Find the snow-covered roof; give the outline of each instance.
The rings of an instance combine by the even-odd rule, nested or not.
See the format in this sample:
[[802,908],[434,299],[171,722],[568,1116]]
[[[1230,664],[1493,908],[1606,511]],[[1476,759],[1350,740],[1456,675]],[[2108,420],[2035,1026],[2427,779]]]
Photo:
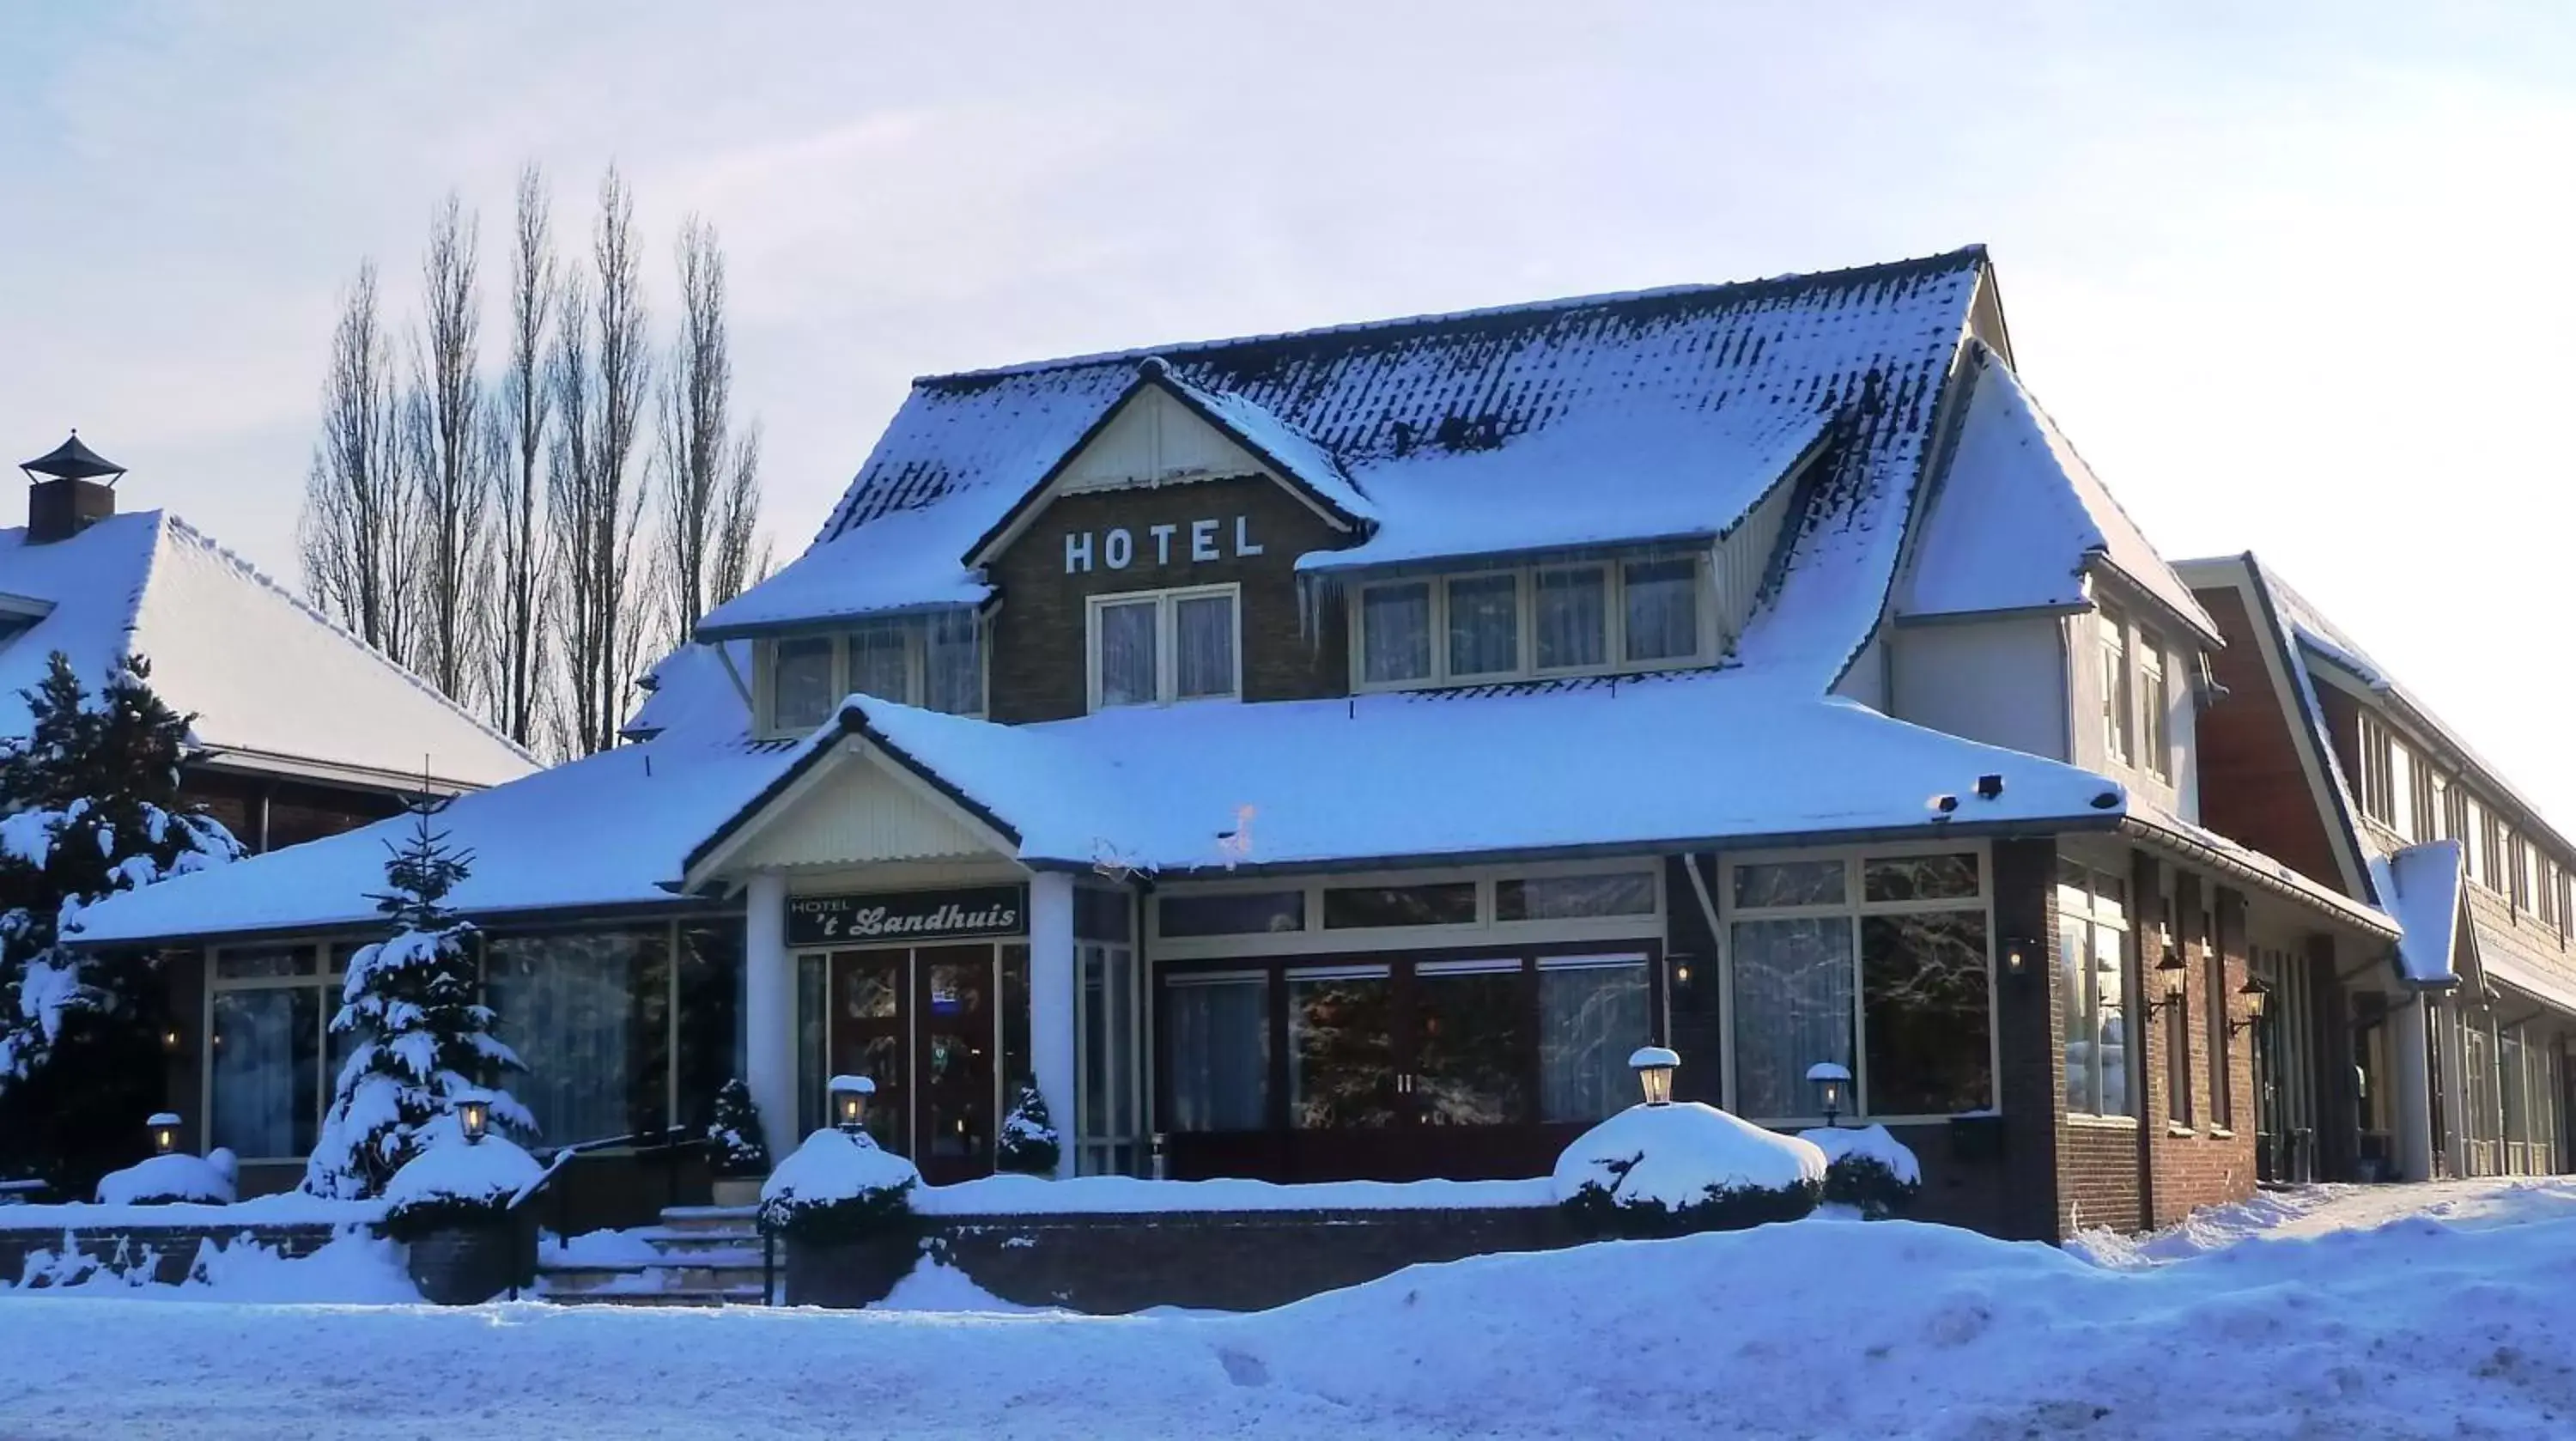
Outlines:
[[2396,948],[2400,970],[2407,980],[2427,986],[2449,986],[2459,979],[2455,956],[2463,902],[2465,848],[2457,839],[2443,839],[2405,847],[2390,856],[2370,858],[2374,887],[2403,932]]
[[178,711],[195,714],[194,738],[222,759],[245,765],[291,769],[300,764],[394,778],[429,776],[438,782],[474,786],[507,782],[537,769],[526,753],[242,560],[173,515],[152,511],[112,515],[59,542],[29,545],[24,529],[0,530],[0,593],[50,608],[36,626],[0,645],[0,734],[23,733],[30,722],[22,691],[43,677],[50,652],[64,651],[86,684],[96,686],[118,656],[137,651],[149,658],[155,690]]
[[1801,521],[1798,551],[1833,573],[1814,578],[1814,600],[1769,644],[1820,647],[1828,683],[1876,625],[1940,392],[1987,264],[1979,247],[1925,259],[1729,285],[1685,287],[1138,350],[918,380],[807,555],[702,622],[701,634],[729,634],[886,610],[972,603],[989,594],[962,561],[1133,386],[1149,358],[1233,429],[1323,491],[1337,474],[1377,526],[1358,548],[1315,561],[1318,565],[1644,541],[1725,531],[1831,429],[1843,456]]
[[1972,342],[1967,397],[1953,448],[1900,590],[1896,614],[1911,619],[2026,610],[2074,610],[2091,606],[2086,577],[2096,566],[2110,569],[2213,645],[2223,643],[2218,627],[2003,360],[1981,342]]
[[2128,808],[2133,823],[2142,828],[2279,893],[2305,901],[2316,909],[2340,916],[2358,928],[2390,939],[2398,936],[2398,923],[2380,909],[2355,899],[2225,835],[2188,820],[2141,797],[2132,797]]
[[639,684],[646,696],[620,730],[628,740],[644,740],[674,729],[738,730],[750,722],[750,708],[743,691],[753,672],[748,641],[683,644],[654,665]]

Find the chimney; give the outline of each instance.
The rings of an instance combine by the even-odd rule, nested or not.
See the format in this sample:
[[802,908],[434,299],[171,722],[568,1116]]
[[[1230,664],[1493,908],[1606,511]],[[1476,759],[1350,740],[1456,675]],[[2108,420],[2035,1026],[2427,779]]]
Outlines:
[[97,521],[113,516],[116,510],[112,484],[126,472],[79,441],[76,429],[62,445],[45,455],[23,463],[21,469],[31,480],[26,538],[28,544],[46,544],[70,538]]

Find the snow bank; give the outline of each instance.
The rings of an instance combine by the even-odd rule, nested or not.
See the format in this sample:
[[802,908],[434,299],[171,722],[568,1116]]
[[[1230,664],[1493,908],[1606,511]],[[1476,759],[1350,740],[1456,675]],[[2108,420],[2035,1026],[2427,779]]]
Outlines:
[[1882,1124],[1863,1127],[1838,1127],[1810,1129],[1799,1133],[1798,1138],[1818,1147],[1828,1165],[1852,1156],[1884,1164],[1900,1183],[1919,1186],[1921,1179],[1919,1160],[1910,1149],[1894,1139]]
[[1561,1153],[1552,1176],[1556,1199],[1570,1202],[1588,1187],[1609,1193],[1622,1205],[1657,1203],[1674,1209],[1735,1191],[1786,1189],[1823,1182],[1827,1163],[1824,1154],[1809,1142],[1771,1132],[1704,1103],[1684,1102],[1657,1107],[1634,1105],[1588,1130]]
[[215,1228],[290,1225],[360,1226],[382,1221],[387,1208],[382,1201],[327,1200],[291,1190],[226,1204],[116,1204],[64,1203],[0,1207],[0,1230],[41,1229],[50,1231],[170,1226]]
[[1551,1180],[1428,1180],[1402,1183],[1353,1181],[1286,1185],[1247,1179],[1157,1181],[1115,1176],[1093,1176],[1055,1180],[1021,1175],[1001,1174],[948,1186],[920,1188],[911,1195],[914,1212],[931,1215],[1128,1214],[1162,1212],[1460,1209],[1554,1205],[1557,1190]]
[[882,1300],[867,1308],[871,1311],[1036,1315],[1069,1314],[1053,1308],[1030,1306],[1008,1301],[981,1288],[963,1271],[925,1256]]
[[231,1153],[219,1151],[221,1159],[178,1153],[158,1155],[100,1178],[97,1201],[108,1206],[141,1205],[181,1202],[228,1206],[235,1197],[234,1170],[228,1163]]
[[[272,1246],[243,1240],[225,1246],[211,1240],[200,1242],[187,1279],[174,1285],[150,1281],[149,1249],[127,1257],[134,1265],[125,1275],[101,1263],[113,1257],[78,1244],[32,1253],[16,1283],[18,1295],[53,1298],[105,1295],[133,1299],[277,1303],[294,1302],[356,1304],[417,1302],[418,1293],[404,1272],[397,1246],[378,1237],[353,1233],[338,1237],[306,1256],[289,1258]],[[0,1277],[0,1292],[10,1291],[10,1280]]]

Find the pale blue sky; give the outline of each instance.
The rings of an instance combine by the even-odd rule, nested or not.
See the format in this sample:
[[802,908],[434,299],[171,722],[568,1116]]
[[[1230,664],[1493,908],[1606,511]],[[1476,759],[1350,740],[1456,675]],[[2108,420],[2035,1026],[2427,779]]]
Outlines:
[[2576,101],[2576,11],[2563,6],[1559,4],[1041,5],[62,5],[0,1],[0,450],[32,456],[72,425],[132,470],[127,504],[172,506],[266,566],[286,573],[335,296],[362,255],[376,255],[406,308],[428,211],[451,184],[485,212],[487,268],[497,273],[509,186],[523,158],[551,167],[564,228],[584,226],[600,168],[625,166],[658,255],[687,209],[717,222],[733,259],[739,405],[765,420],[770,523],[791,549],[811,532],[914,374],[1064,353],[1666,283],[1734,279],[1990,244],[2024,375],[2168,555],[2258,549],[2576,830],[2576,753],[2563,744],[2569,643],[2559,622],[2572,480],[2563,442],[2576,304],[2567,276]]

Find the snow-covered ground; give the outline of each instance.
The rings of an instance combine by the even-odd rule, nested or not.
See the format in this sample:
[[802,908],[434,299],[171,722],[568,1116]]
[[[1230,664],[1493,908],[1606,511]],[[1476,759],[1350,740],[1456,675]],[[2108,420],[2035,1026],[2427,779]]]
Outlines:
[[990,1311],[963,1276],[925,1270],[895,1300],[917,1308],[849,1313],[266,1304],[298,1265],[327,1271],[351,1286],[389,1274],[390,1256],[355,1246],[325,1262],[273,1263],[195,1291],[206,1303],[173,1305],[85,1293],[0,1295],[0,1437],[147,1436],[898,1435],[1004,1437],[1401,1436],[2540,1437],[2576,1428],[2576,1182],[2307,1190],[2243,1206],[2104,1258],[1922,1225],[1813,1220],[1749,1232],[1428,1266],[1258,1316],[1109,1318]]

